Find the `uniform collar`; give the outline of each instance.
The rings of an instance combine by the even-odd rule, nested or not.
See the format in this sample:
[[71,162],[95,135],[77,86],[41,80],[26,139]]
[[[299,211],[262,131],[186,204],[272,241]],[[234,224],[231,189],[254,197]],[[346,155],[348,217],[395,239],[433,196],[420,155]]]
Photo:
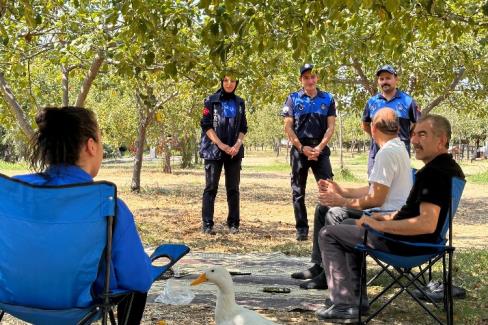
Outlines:
[[65,165],[59,164],[61,165],[52,165],[46,169],[45,174],[51,177],[61,177],[69,179],[77,183],[90,182],[94,181],[93,180],[92,176],[85,171],[79,167],[75,165]]
[[[397,87],[396,92],[395,94],[390,101],[394,99],[402,97],[401,96],[401,92]],[[381,92],[379,94],[378,92],[378,97],[382,99],[387,100],[383,95]]]
[[[315,89],[317,89],[317,93],[316,97],[325,97],[325,93],[318,88]],[[303,88],[298,91],[298,93],[299,97],[303,97],[305,96],[309,97],[305,92]]]

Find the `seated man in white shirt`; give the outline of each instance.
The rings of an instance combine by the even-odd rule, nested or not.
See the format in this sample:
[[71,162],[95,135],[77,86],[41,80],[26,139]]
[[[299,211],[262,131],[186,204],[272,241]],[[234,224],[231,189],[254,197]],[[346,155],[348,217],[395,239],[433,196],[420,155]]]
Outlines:
[[316,208],[314,219],[314,229],[312,255],[311,262],[315,264],[305,271],[293,273],[292,278],[309,280],[299,284],[302,289],[327,289],[327,284],[322,264],[321,252],[318,243],[318,233],[323,226],[342,223],[346,219],[350,218],[359,219],[363,214],[362,210],[375,207],[385,210],[397,210],[404,205],[413,183],[409,156],[405,146],[398,136],[399,124],[398,117],[393,109],[385,108],[375,114],[371,128],[373,138],[379,145],[381,149],[377,153],[375,162],[369,178],[369,185],[358,188],[345,188],[330,180],[319,180],[318,184],[319,190],[319,203]]

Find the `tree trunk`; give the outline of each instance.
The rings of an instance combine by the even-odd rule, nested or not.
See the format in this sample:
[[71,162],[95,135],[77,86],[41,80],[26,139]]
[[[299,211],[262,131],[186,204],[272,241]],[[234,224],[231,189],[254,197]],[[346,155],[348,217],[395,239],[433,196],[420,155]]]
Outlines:
[[182,138],[181,145],[181,156],[182,160],[181,164],[181,168],[191,168],[192,166],[192,157],[194,150],[195,138],[191,135],[187,136],[183,136]]
[[96,55],[92,62],[91,66],[86,75],[75,105],[79,107],[84,107],[87,96],[95,78],[97,75],[104,60],[104,55],[100,50]]
[[166,133],[164,123],[161,127],[160,147],[161,147],[163,158],[163,173],[171,174],[172,173],[171,164],[171,150],[169,145],[168,144],[167,135]]
[[171,150],[169,146],[167,141],[165,141],[163,145],[164,147],[164,154],[163,173],[170,174],[172,173],[171,162],[171,156],[172,158]]
[[443,101],[449,97],[452,92],[461,80],[463,76],[465,71],[464,67],[459,68],[459,69],[450,85],[444,90],[444,92],[427,105],[427,107],[422,110],[422,115],[430,114],[429,113],[430,111],[437,106]]
[[136,192],[140,192],[140,178],[142,166],[143,158],[143,154],[147,128],[148,124],[143,112],[139,112],[139,121],[137,137],[135,147],[136,145],[136,151],[134,159],[134,165],[132,178],[130,190]]
[[194,148],[194,161],[195,165],[198,165],[199,163],[199,154],[198,145],[195,145]]
[[62,105],[65,106],[69,106],[69,71],[67,67],[63,65],[61,69],[62,69],[62,88],[63,94]]
[[0,90],[6,102],[8,107],[14,115],[19,126],[28,139],[31,139],[34,135],[34,131],[26,117],[24,112],[20,105],[17,101],[11,89],[7,83],[2,72],[0,72]]
[[368,78],[364,72],[360,63],[357,58],[353,57],[352,59],[351,57],[352,65],[353,67],[356,72],[360,78],[361,83],[363,86],[370,94],[372,96],[376,94],[376,88],[374,85]]

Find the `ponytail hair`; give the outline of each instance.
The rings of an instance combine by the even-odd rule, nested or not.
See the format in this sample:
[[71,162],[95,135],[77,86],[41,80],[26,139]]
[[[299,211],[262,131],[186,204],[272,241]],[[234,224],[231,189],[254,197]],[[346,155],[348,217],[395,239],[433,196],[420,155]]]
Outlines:
[[31,148],[29,158],[29,164],[34,171],[42,172],[51,165],[56,165],[60,164],[69,165],[75,165],[80,156],[80,151],[85,143],[91,138],[97,142],[100,141],[98,134],[98,126],[94,112],[84,108],[67,106],[69,107],[45,107],[38,113],[35,119],[38,128],[33,137],[31,143]]

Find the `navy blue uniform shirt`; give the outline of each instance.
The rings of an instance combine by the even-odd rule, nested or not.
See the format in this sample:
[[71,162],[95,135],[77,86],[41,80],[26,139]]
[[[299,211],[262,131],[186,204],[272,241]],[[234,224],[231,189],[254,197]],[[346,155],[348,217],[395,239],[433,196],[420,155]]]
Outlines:
[[[200,123],[202,130],[202,135],[200,149],[200,157],[209,160],[220,160],[225,154],[206,136],[206,131],[212,128],[216,133],[219,139],[226,145],[233,146],[237,140],[240,133],[246,134],[248,129],[244,100],[240,97],[235,95],[227,96],[223,96],[222,90],[219,90],[205,99],[204,106]],[[244,154],[244,146],[241,146],[237,157],[242,158]]]
[[294,122],[293,127],[295,133],[299,139],[322,139],[328,127],[327,118],[330,116],[336,116],[335,102],[331,94],[317,89],[317,94],[314,98],[309,97],[302,88],[300,91],[291,93],[288,97],[286,101],[281,115],[284,117],[294,117]]
[[[393,109],[397,114],[399,118],[400,129],[399,136],[409,149],[410,139],[410,129],[411,123],[416,123],[417,120],[420,114],[415,100],[407,94],[397,89],[395,96],[391,100],[387,100],[383,95],[379,93],[370,98],[367,102],[363,114],[362,121],[365,122],[371,123],[376,113],[383,108],[387,107]],[[375,152],[379,150],[373,140],[372,142],[371,149],[375,151]]]

